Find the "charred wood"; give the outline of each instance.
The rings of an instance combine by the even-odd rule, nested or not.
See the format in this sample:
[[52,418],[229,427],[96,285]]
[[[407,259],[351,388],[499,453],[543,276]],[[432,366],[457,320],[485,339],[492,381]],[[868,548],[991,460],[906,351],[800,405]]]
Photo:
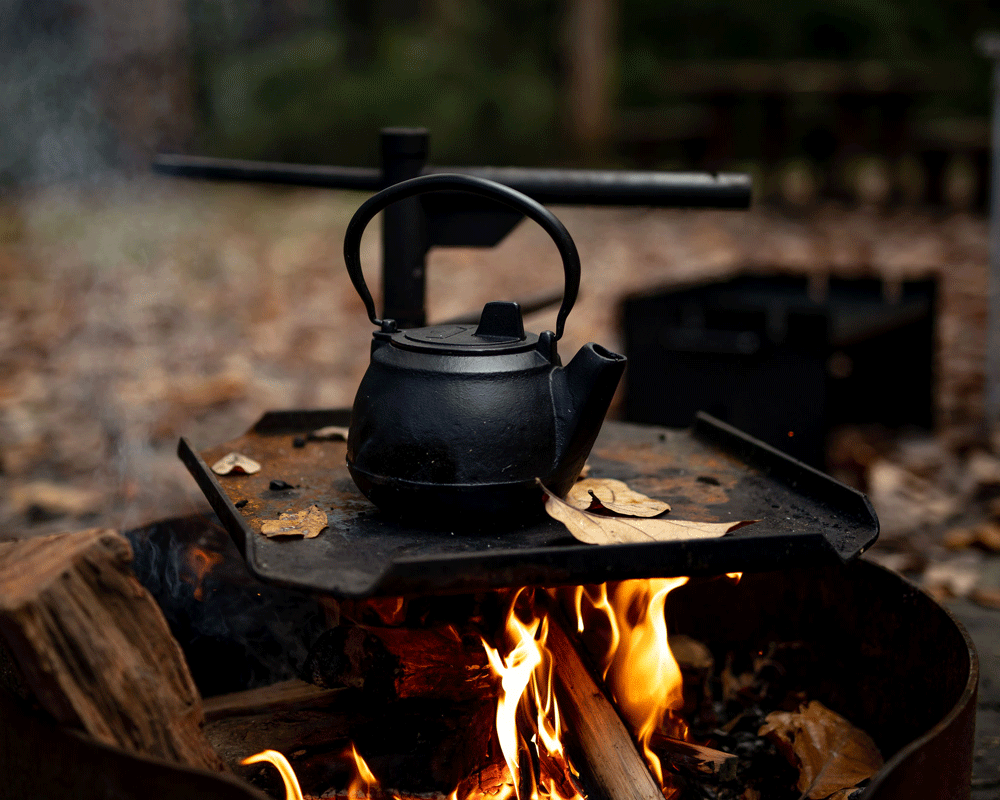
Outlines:
[[478,634],[470,626],[460,630],[451,624],[427,628],[375,627],[356,625],[342,620],[341,625],[324,633],[315,644],[305,665],[305,677],[315,684],[328,688],[348,687],[362,689],[374,698],[386,700],[413,698],[437,698],[454,701],[472,701],[496,697],[497,682],[491,675],[486,654]]
[[721,781],[729,781],[735,779],[739,760],[738,756],[705,746],[655,733],[650,738],[650,748],[670,766],[681,771],[697,773],[714,776]]
[[269,785],[275,779],[267,766],[239,767],[242,758],[265,749],[279,750],[289,758],[305,791],[349,785],[354,767],[346,753],[353,743],[385,786],[416,792],[449,792],[465,777],[482,769],[489,761],[495,706],[492,701],[454,702],[438,699],[373,700],[367,692],[349,689],[325,690],[297,680],[208,700],[205,736],[234,771]]

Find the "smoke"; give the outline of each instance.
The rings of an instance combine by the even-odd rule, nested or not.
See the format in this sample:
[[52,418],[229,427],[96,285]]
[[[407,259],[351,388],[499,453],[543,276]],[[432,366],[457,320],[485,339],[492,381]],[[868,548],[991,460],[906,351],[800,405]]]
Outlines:
[[0,106],[6,123],[0,145],[0,183],[42,185],[65,182],[101,184],[124,173],[144,172],[157,149],[183,147],[194,134],[194,95],[189,62],[188,17],[185,4],[150,0],[115,3],[104,0],[0,0]]
[[7,123],[0,141],[0,178],[4,183],[17,182],[45,183],[69,179],[90,179],[106,175],[111,167],[107,157],[111,139],[103,121],[97,96],[90,81],[94,59],[90,42],[91,31],[80,8],[68,2],[31,2],[27,0],[2,0],[0,12],[0,107]]
[[[193,516],[162,521],[125,533],[135,551],[132,567],[138,578],[159,604],[176,639],[180,643],[201,695],[208,696],[260,686],[299,676],[312,645],[326,627],[321,606],[309,595],[264,584],[251,575],[232,541],[214,516]],[[211,567],[202,578],[197,573],[207,565]]]

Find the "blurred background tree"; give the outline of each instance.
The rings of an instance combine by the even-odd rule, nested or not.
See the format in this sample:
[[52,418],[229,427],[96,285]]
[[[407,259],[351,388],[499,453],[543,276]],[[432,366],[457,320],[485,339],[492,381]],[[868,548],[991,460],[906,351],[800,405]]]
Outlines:
[[204,147],[213,154],[327,163],[373,163],[376,156],[375,131],[386,125],[425,125],[433,131],[434,157],[458,163],[487,160],[510,163],[541,163],[557,156],[561,144],[554,138],[560,113],[558,39],[551,35],[560,11],[559,3],[524,0],[499,4],[445,0],[423,3],[394,0],[285,3],[267,1],[242,4],[238,15],[232,5],[196,0],[192,4],[194,49]]
[[433,131],[435,158],[451,162],[544,163],[572,158],[575,133],[570,108],[574,57],[588,31],[572,22],[581,9],[604,6],[605,12],[592,22],[605,30],[610,133],[602,159],[623,158],[616,112],[659,108],[665,128],[699,116],[689,101],[692,87],[670,80],[677,62],[713,62],[738,71],[741,62],[874,61],[907,74],[949,73],[954,89],[943,80],[927,88],[920,114],[985,115],[988,101],[987,71],[971,45],[977,32],[997,22],[998,12],[982,2],[866,2],[862,0],[770,0],[744,5],[715,0],[572,2],[406,0],[264,0],[239,4],[205,0],[190,0],[193,50],[204,144],[215,153],[309,161],[370,162],[375,156],[371,132],[386,124],[426,125]]
[[435,163],[614,165],[650,168],[740,168],[767,173],[761,184],[843,193],[848,177],[884,194],[944,194],[943,175],[958,164],[976,179],[981,203],[988,140],[989,66],[974,50],[976,33],[1000,25],[1000,5],[984,0],[880,0],[769,0],[740,4],[715,0],[508,0],[163,0],[116,4],[106,0],[3,0],[8,24],[0,37],[0,61],[8,77],[0,94],[15,125],[0,147],[0,171],[12,180],[79,175],[99,164],[142,168],[156,148],[213,155],[298,162],[373,165],[377,157],[375,132],[385,125],[423,125],[430,129]]

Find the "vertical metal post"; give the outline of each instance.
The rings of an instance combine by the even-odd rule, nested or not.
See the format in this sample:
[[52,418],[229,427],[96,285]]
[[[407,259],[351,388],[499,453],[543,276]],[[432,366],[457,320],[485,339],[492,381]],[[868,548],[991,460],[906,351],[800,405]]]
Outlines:
[[[395,320],[400,327],[419,327],[426,324],[425,305],[425,259],[428,248],[425,217],[418,197],[395,202],[384,210],[382,224],[383,265],[383,318]],[[383,183],[387,186],[418,176],[427,162],[429,135],[426,129],[390,128],[381,131],[381,147]]]
[[993,92],[991,143],[991,166],[989,247],[988,308],[985,365],[985,390],[984,407],[987,430],[994,447],[1000,447],[1000,34],[990,32],[979,36],[977,41],[980,51],[993,61]]

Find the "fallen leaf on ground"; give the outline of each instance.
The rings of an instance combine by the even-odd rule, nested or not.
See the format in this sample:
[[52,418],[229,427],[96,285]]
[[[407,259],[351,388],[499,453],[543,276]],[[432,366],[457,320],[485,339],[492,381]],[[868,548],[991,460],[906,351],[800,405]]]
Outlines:
[[968,598],[979,583],[983,569],[983,555],[975,550],[969,550],[950,557],[945,561],[928,563],[921,580],[924,587],[937,597]]
[[310,438],[317,440],[331,440],[346,441],[349,429],[342,426],[326,426],[315,430],[310,433]]
[[588,478],[579,481],[571,488],[566,498],[566,502],[575,508],[585,511],[595,511],[606,510],[620,515],[645,518],[654,517],[671,509],[666,502],[654,499],[633,490],[620,480],[596,478]]
[[263,520],[261,527],[261,533],[269,538],[278,537],[289,537],[296,536],[306,538],[315,538],[327,525],[327,516],[315,504],[306,509],[298,512],[287,512],[280,514],[278,520]]
[[23,485],[15,485],[10,491],[10,505],[17,513],[45,519],[65,516],[81,517],[97,513],[107,498],[100,492],[47,481],[34,481]]
[[961,550],[976,546],[992,552],[1000,552],[1000,525],[996,522],[985,522],[974,526],[953,528],[946,533],[943,542],[945,547],[952,550]]
[[241,474],[252,474],[261,470],[261,465],[252,459],[239,453],[231,452],[212,465],[212,471],[219,475],[227,475],[232,473]]
[[757,734],[771,740],[793,766],[799,769],[798,789],[804,798],[819,800],[846,789],[851,789],[872,776],[884,763],[876,745],[869,735],[814,699],[794,712],[771,712]]
[[970,599],[977,604],[985,608],[1000,609],[1000,588],[977,588],[972,593]]
[[538,481],[547,496],[546,511],[553,518],[563,523],[577,540],[591,544],[602,544],[661,541],[679,541],[692,539],[715,538],[755,521],[726,522],[720,523],[677,520],[612,517],[585,512],[570,505],[552,493]]

